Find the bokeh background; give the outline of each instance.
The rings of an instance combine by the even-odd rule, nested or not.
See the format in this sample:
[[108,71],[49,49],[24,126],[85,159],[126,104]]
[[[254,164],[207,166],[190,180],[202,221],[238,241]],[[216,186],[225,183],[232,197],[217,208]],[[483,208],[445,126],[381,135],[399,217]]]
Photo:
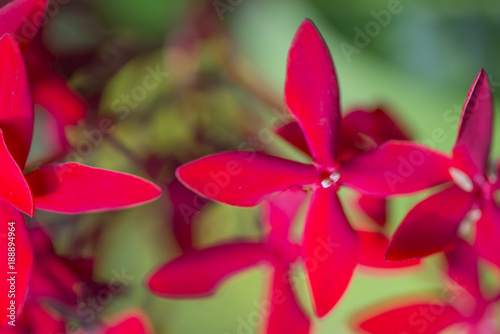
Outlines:
[[[387,107],[419,141],[448,152],[453,143],[461,109],[470,85],[481,67],[487,70],[498,101],[500,84],[500,2],[492,0],[400,0],[342,1],[320,0],[61,0],[55,2],[50,19],[42,31],[43,43],[56,57],[54,67],[66,76],[88,105],[88,114],[84,121],[66,131],[72,147],[62,159],[77,160],[94,166],[134,173],[155,181],[166,190],[162,198],[143,207],[112,213],[79,216],[39,215],[38,220],[50,233],[60,254],[95,256],[95,279],[104,281],[112,279],[117,270],[131,276],[124,291],[96,314],[106,317],[131,306],[146,311],[158,334],[237,334],[240,322],[256,311],[269,279],[269,270],[263,265],[240,273],[228,280],[213,297],[196,300],[171,300],[155,297],[145,288],[144,279],[152,270],[183,252],[175,236],[186,236],[186,228],[173,225],[173,203],[181,194],[174,181],[174,171],[177,166],[207,154],[237,148],[243,143],[256,146],[253,139],[259,130],[272,127],[276,117],[284,112],[282,95],[287,52],[295,31],[304,18],[312,18],[329,46],[337,68],[344,111],[359,108]],[[352,333],[348,323],[360,310],[393,297],[435,291],[441,287],[440,256],[427,259],[422,269],[382,273],[359,269],[347,294],[331,315],[314,325],[316,333]],[[262,233],[258,209],[244,209],[211,203],[193,217],[192,241],[196,249],[241,237],[258,240]],[[377,13],[396,5],[399,10],[366,39],[363,47],[356,43],[357,35],[376,20]],[[426,194],[394,199],[389,225],[394,228],[411,206]],[[38,113],[33,161],[51,149],[43,134],[44,113]],[[265,148],[270,153],[306,161],[304,157],[275,137]],[[127,99],[150,72],[160,70],[157,85],[138,98]],[[114,129],[100,138],[89,139],[101,118],[113,119]],[[299,271],[301,279],[299,293],[305,308],[311,313],[306,280]],[[347,209],[355,225],[364,218]],[[341,192],[344,206],[349,207],[349,192]],[[91,142],[91,150],[77,151],[83,142]],[[494,136],[494,152],[499,153],[498,136]],[[356,51],[346,55],[346,45],[356,47]]]

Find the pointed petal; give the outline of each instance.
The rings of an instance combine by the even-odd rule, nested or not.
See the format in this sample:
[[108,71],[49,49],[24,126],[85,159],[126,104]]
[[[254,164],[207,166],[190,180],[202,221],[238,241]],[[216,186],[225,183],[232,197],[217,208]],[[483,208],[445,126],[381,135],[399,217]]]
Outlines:
[[454,160],[456,160],[459,168],[463,169],[466,173],[472,177],[478,174],[483,175],[487,167],[492,135],[493,113],[493,105],[492,94],[489,81],[487,75],[482,69],[477,76],[469,91],[462,113],[456,142],[453,151]]
[[454,324],[465,321],[464,319],[456,309],[448,305],[444,305],[438,298],[438,302],[434,301],[427,303],[423,303],[405,306],[387,311],[379,314],[369,319],[362,322],[359,327],[368,333],[375,334],[400,334],[404,333],[413,334],[436,334]]
[[34,214],[34,206],[32,193],[27,181],[21,170],[11,155],[5,143],[2,130],[0,128],[0,158],[3,176],[0,179],[0,199],[11,205],[17,209],[31,216]]
[[24,62],[22,55],[14,38],[10,35],[4,35],[0,40],[0,128],[4,133],[5,141],[9,150],[19,166],[23,169],[30,149],[33,132],[34,111],[31,99],[30,90]]
[[153,183],[133,175],[95,168],[75,163],[65,163],[57,165],[49,166],[40,168],[29,174],[26,177],[33,190],[35,204],[38,209],[55,212],[72,214],[104,211],[122,209],[140,205],[155,199],[161,195],[161,189]]
[[292,145],[307,155],[311,157],[311,153],[309,149],[308,145],[301,128],[299,124],[295,121],[287,124],[277,129],[276,128],[276,133]]
[[236,243],[234,244],[225,244],[206,249],[193,251],[180,256],[172,261],[168,263],[155,272],[147,280],[147,285],[153,292],[161,296],[173,298],[189,296],[190,297],[203,297],[214,293],[218,286],[232,274],[254,265],[264,260],[268,257],[268,253],[262,244],[254,243]]
[[303,260],[307,271],[314,301],[317,315],[322,318],[335,306],[346,290],[358,261],[359,247],[359,241],[356,234],[345,217],[341,204],[333,187],[327,189],[319,188],[314,192],[307,216],[303,242],[304,252]]
[[362,231],[358,230],[357,232],[361,243],[361,250],[359,264],[365,266],[373,268],[390,269],[403,268],[413,266],[420,264],[419,260],[404,261],[398,262],[393,262],[385,260],[385,253],[390,240],[387,237],[381,233],[376,232]]
[[309,334],[311,327],[311,321],[303,311],[294,294],[289,278],[289,267],[283,264],[277,264],[274,271],[272,287],[267,300],[267,304],[262,307],[270,307],[268,314],[269,314],[265,334],[280,334],[284,333],[291,334]]
[[182,166],[177,169],[177,176],[185,185],[196,193],[212,200],[232,205],[247,207],[254,206],[263,200],[265,196],[287,189],[295,185],[301,186],[314,183],[318,177],[316,169],[312,165],[308,165],[267,155],[259,152],[249,151],[232,151],[211,155],[194,161]]
[[386,198],[382,198],[374,197],[366,195],[361,195],[358,200],[358,205],[362,211],[366,214],[376,223],[382,227],[386,225],[387,219],[387,202]]
[[[0,320],[0,328],[7,326],[7,322],[12,320],[8,316],[7,310],[13,300],[15,303],[15,313],[18,318],[23,308],[27,293],[29,280],[31,273],[33,258],[33,254],[24,217],[19,211],[4,203],[0,203],[0,216],[1,226],[0,237],[1,265],[0,278],[2,282],[2,292],[0,295],[0,306],[2,310]],[[8,279],[12,278],[13,275],[15,279],[15,297],[11,299],[9,296],[10,285]],[[15,260],[13,264],[9,257],[9,252],[15,247]]]
[[288,54],[287,69],[285,85],[285,101],[288,108],[298,121],[304,133],[313,157],[319,164],[331,166],[335,164],[341,117],[339,102],[339,92],[335,70],[331,56],[325,42],[313,23],[306,19],[299,28],[295,36]]
[[500,268],[500,253],[498,250],[498,245],[500,238],[500,208],[497,207],[493,201],[484,204],[481,217],[476,224],[476,239],[474,243],[474,246],[480,256]]
[[478,261],[475,249],[470,244],[460,238],[455,244],[455,247],[450,251],[446,253],[446,258],[448,266],[448,270],[447,272],[449,277],[464,288],[477,300],[483,299],[480,289],[478,267]]
[[21,48],[24,52],[26,50],[30,42],[35,35],[42,24],[48,0],[13,0],[1,8],[0,9],[0,36],[1,36],[7,33],[11,34],[15,37]]
[[410,193],[422,190],[450,181],[449,169],[451,161],[447,156],[415,143],[400,141],[389,141],[377,148],[355,157],[343,163],[340,168],[340,183],[362,193],[379,196],[383,196]]
[[387,251],[386,259],[392,261],[399,261],[422,257],[450,249],[454,245],[457,240],[457,232],[460,225],[473,203],[473,198],[470,194],[465,192],[458,187],[453,185],[425,199],[412,208],[394,234]]

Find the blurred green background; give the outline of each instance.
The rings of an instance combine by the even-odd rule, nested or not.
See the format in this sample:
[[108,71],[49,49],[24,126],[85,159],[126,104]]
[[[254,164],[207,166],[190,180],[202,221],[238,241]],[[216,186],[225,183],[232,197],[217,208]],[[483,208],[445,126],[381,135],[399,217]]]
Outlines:
[[[365,31],[366,25],[376,20],[374,14],[387,9],[394,1],[266,0],[177,1],[157,0],[74,0],[62,6],[43,33],[51,51],[61,58],[98,51],[100,62],[92,61],[71,73],[71,82],[84,95],[91,96],[96,86],[104,90],[95,112],[100,116],[117,116],[112,103],[141,83],[147,67],[160,66],[169,76],[119,123],[111,141],[101,145],[85,160],[92,165],[148,175],[131,157],[146,159],[148,153],[161,158],[183,162],[215,151],[234,148],[251,133],[270,124],[273,108],[281,108],[287,51],[296,30],[303,19],[310,18],[315,22],[329,46],[337,68],[343,109],[384,105],[410,127],[418,141],[448,152],[453,144],[461,108],[469,88],[480,67],[487,70],[498,101],[500,84],[500,5],[499,1],[453,0],[401,0],[399,13],[390,15],[390,21],[369,39],[368,45],[347,57],[342,48],[348,44],[354,47],[357,30]],[[58,235],[58,250],[64,252],[76,230],[85,230],[97,225],[104,227],[97,244],[97,279],[112,279],[112,271],[125,269],[126,273],[135,277],[124,295],[118,296],[103,315],[131,306],[139,307],[147,312],[157,332],[163,334],[236,334],[238,325],[258,309],[258,303],[264,295],[269,273],[264,266],[243,272],[228,280],[214,297],[201,300],[168,300],[155,297],[144,288],[143,278],[154,268],[180,254],[166,226],[170,208],[166,196],[153,204],[116,214],[77,217],[78,224],[65,225]],[[438,255],[426,261],[426,269],[383,273],[359,270],[348,293],[329,317],[314,324],[316,333],[350,333],[349,322],[360,310],[390,298],[433,291],[441,287]],[[243,209],[217,204],[208,207],[195,221],[195,244],[204,246],[241,236],[256,239],[260,236],[258,209]],[[392,229],[422,194],[395,199],[390,219]],[[268,149],[274,153],[304,159],[276,139]],[[173,165],[160,166],[156,179],[166,182],[172,179]],[[101,64],[120,64],[110,77],[100,78]],[[302,279],[300,295],[305,308],[310,312],[306,280]],[[209,8],[214,16],[201,25],[201,16],[193,15],[202,7]],[[60,218],[48,215],[45,223],[55,229]],[[222,3],[230,7],[218,16],[216,8]],[[499,153],[498,137],[494,136],[494,152]],[[436,139],[435,132],[444,131],[444,140]],[[348,193],[344,193],[344,205],[348,207]],[[75,129],[72,133],[78,140],[79,132]]]

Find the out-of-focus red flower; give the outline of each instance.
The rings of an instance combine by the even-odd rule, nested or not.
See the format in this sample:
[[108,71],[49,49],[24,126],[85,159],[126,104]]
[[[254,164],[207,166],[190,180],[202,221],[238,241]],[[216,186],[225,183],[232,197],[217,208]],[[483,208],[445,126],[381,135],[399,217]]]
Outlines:
[[431,295],[427,298],[406,297],[404,302],[391,302],[388,310],[381,312],[381,306],[375,307],[366,314],[357,318],[355,326],[367,333],[376,334],[435,334],[453,326],[454,331],[472,334],[493,334],[498,333],[498,321],[495,313],[495,309],[498,298],[488,299],[481,292],[478,270],[478,260],[474,247],[462,240],[458,240],[453,250],[446,253],[447,265],[447,274],[449,286],[440,294]]
[[[452,153],[452,164],[450,168],[450,173],[454,181],[445,185],[443,189],[417,204],[407,215],[396,231],[387,250],[387,259],[396,261],[422,257],[451,249],[458,239],[457,233],[462,225],[466,230],[481,210],[481,215],[477,223],[476,247],[481,255],[500,266],[499,255],[495,250],[500,239],[500,226],[498,222],[498,209],[495,204],[493,196],[494,185],[489,179],[488,162],[491,143],[493,115],[493,103],[490,85],[485,71],[481,70],[474,81],[467,97],[462,113],[456,141]],[[432,173],[432,169],[427,172]]]
[[5,34],[8,33],[14,36],[18,43],[20,48],[24,53],[37,33],[39,28],[45,23],[45,13],[48,2],[48,0],[14,0],[0,8],[0,37]]
[[251,266],[264,262],[272,266],[273,270],[270,287],[267,297],[262,303],[266,317],[265,328],[264,332],[270,334],[287,333],[308,334],[311,326],[309,319],[302,310],[295,297],[291,281],[292,265],[300,256],[300,247],[292,240],[290,231],[291,225],[300,206],[304,202],[306,193],[299,189],[291,189],[277,196],[273,200],[266,202],[263,212],[263,221],[266,225],[266,237],[260,242],[241,241],[223,244],[201,250],[195,250],[180,256],[154,272],[147,280],[148,287],[155,293],[163,297],[178,298],[203,297],[214,293],[218,287],[222,283],[232,275]]
[[[316,249],[326,242],[336,245],[336,250],[313,271],[309,270],[308,274],[317,315],[321,317],[327,314],[339,300],[345,291],[358,261],[359,243],[357,236],[348,223],[336,193],[340,184],[369,195],[382,196],[414,192],[449,181],[449,159],[445,156],[419,145],[406,142],[390,141],[377,148],[356,156],[346,161],[339,161],[339,141],[341,122],[338,85],[334,66],[327,46],[311,21],[307,20],[300,26],[289,51],[285,89],[285,103],[297,120],[313,159],[313,166],[282,159],[258,152],[238,151],[220,153],[200,159],[180,167],[177,171],[177,176],[188,187],[199,194],[213,200],[237,206],[253,206],[272,194],[296,186],[311,186],[313,194],[308,213],[303,245],[305,257],[313,257]],[[402,164],[410,165],[412,173],[404,173]]]
[[[52,147],[51,155],[56,156],[64,152],[69,145],[64,130],[67,125],[76,125],[78,121],[85,117],[87,106],[81,97],[73,90],[69,86],[65,78],[53,69],[54,56],[44,47],[40,37],[39,30],[51,18],[46,15],[47,0],[15,0],[0,8],[0,36],[9,33],[15,37],[25,57],[31,84],[32,99],[35,104],[41,106],[53,119],[57,129],[48,128],[46,135]],[[46,126],[51,126],[49,121]]]
[[[5,216],[5,222],[14,222],[16,231],[16,267],[18,275],[17,279],[16,304],[18,314],[21,309],[26,293],[25,289],[29,275],[32,257],[29,243],[25,237],[27,233],[22,215],[15,212],[12,207],[33,217],[35,208],[44,210],[71,214],[120,209],[135,206],[152,200],[161,195],[161,189],[153,183],[132,175],[90,167],[74,163],[65,163],[57,165],[41,167],[24,175],[23,171],[30,148],[33,131],[33,106],[23,57],[15,39],[11,35],[7,34],[0,38],[0,159],[3,164],[3,176],[0,182],[0,210]],[[1,245],[7,255],[9,246],[8,233],[2,234]],[[7,292],[0,299],[0,306],[6,309],[10,303]],[[8,258],[2,254],[2,266],[8,269]],[[0,321],[0,325],[5,325],[8,319],[4,317]],[[5,270],[2,275],[7,275]]]
[[[87,106],[85,102],[68,84],[65,78],[53,68],[55,58],[44,46],[40,38],[36,38],[24,55],[31,86],[31,91],[34,104],[43,108],[47,113],[51,121],[46,122],[44,136],[46,136],[51,148],[50,156],[56,157],[66,151],[69,146],[65,132],[66,127],[72,125],[77,125],[79,121],[85,118],[87,110]],[[55,129],[49,128],[53,124],[55,125]]]

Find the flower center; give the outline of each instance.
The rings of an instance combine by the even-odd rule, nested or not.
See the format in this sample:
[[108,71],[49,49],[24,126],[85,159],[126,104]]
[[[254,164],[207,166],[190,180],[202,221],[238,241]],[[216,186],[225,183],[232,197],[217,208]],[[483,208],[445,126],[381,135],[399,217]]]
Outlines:
[[463,190],[467,192],[472,192],[474,188],[474,184],[470,177],[462,171],[453,167],[449,168],[449,172],[452,178],[456,185],[460,187]]
[[326,178],[321,181],[321,184],[324,189],[328,188],[337,182],[340,178],[340,173],[337,171],[335,171]]

